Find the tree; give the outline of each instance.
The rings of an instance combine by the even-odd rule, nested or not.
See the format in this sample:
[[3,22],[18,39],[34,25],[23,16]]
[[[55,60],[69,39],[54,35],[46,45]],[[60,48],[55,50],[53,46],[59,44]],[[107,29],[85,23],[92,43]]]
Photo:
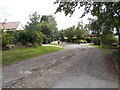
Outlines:
[[105,32],[101,35],[101,38],[102,44],[106,44],[111,45],[113,43],[117,43],[117,40],[114,36],[113,32],[109,31]]
[[6,32],[2,32],[2,46],[5,47],[6,45],[11,44],[11,38],[12,36],[8,33]]
[[59,39],[62,41],[64,41],[64,30],[60,30],[59,33]]
[[52,26],[47,22],[43,21],[37,25],[37,29],[38,27],[39,29],[43,34],[47,35],[52,36],[53,31],[52,28]]
[[[111,30],[111,28],[117,28],[116,29],[117,33],[119,37],[119,46],[120,44],[120,23],[119,25],[120,21],[120,1],[116,2],[63,2],[59,0],[57,0],[59,1],[54,3],[59,3],[59,7],[57,8],[55,13],[63,11],[65,12],[65,16],[66,15],[70,14],[70,17],[74,12],[76,7],[79,6],[79,8],[84,7],[82,6],[86,7],[84,9],[84,13],[80,16],[82,17],[89,13],[90,11],[93,16],[97,16],[97,20],[96,23],[98,23],[97,21],[101,20],[103,24],[101,24],[105,27],[110,27],[110,29],[108,29],[106,30]],[[98,30],[100,30],[99,27]],[[98,32],[99,34],[99,31]]]
[[58,40],[58,35],[57,22],[55,21],[55,17],[53,15],[49,15],[48,18],[48,23],[50,24],[51,28],[53,31],[51,38],[53,40]]
[[57,40],[58,38],[58,33],[57,24],[54,17],[52,16],[54,15],[47,15],[49,16],[44,15],[43,17],[42,15],[41,21],[37,26],[37,30],[39,30],[49,38],[51,38],[51,40]]
[[24,26],[26,27],[26,30],[36,30],[36,27],[37,25],[40,21],[40,16],[41,15],[37,14],[37,12],[32,13],[34,14],[29,15],[30,22],[27,22],[28,25]]
[[70,27],[64,30],[64,33],[67,38],[68,36],[68,41],[71,41],[72,39],[75,35],[75,26],[71,26],[73,27]]
[[88,37],[88,30],[86,30],[85,26],[84,28],[82,22],[79,22],[75,31],[75,35],[77,39],[77,40],[84,39]]
[[48,18],[49,20],[48,16],[44,15],[42,15],[40,22],[44,21],[47,22],[48,22]]

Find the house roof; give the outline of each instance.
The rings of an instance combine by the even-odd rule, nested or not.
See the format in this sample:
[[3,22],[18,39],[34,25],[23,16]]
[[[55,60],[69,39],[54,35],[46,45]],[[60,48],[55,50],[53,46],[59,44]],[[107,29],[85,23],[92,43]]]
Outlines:
[[16,29],[20,23],[21,22],[0,22],[0,28],[8,30]]

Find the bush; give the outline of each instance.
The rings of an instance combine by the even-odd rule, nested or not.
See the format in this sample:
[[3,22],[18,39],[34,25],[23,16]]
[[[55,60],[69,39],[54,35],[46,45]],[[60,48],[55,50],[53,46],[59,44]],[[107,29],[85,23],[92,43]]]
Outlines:
[[21,42],[19,41],[20,39],[19,35],[20,36],[19,34],[25,31],[14,31],[9,33],[13,34],[12,35],[12,42],[13,44],[17,44]]
[[28,47],[32,47],[33,45],[29,42],[27,42],[26,45]]
[[89,38],[85,40],[89,43],[91,43],[91,39]]
[[96,37],[92,37],[94,38],[91,38],[91,42],[95,44],[93,45],[100,45],[100,43]]
[[84,40],[80,40],[80,43],[84,43]]
[[25,31],[19,33],[18,42],[22,43],[24,46],[28,41],[28,35],[26,34],[29,34]]
[[[31,31],[23,30],[25,31],[18,32],[14,32],[13,34],[12,43],[16,44],[19,43],[23,43],[21,44],[26,45],[29,43],[33,45],[33,46],[36,45],[35,43],[39,44],[37,45],[42,45],[40,44],[44,41],[42,39],[44,35],[40,32],[38,31]],[[32,45],[30,45],[30,46],[31,46]],[[29,46],[29,45],[28,45],[28,46]]]
[[47,44],[49,40],[49,38],[48,38],[44,35],[42,36],[43,44]]
[[87,41],[85,40],[80,40],[80,43],[87,43]]
[[11,44],[11,39],[12,35],[8,34],[10,33],[4,32],[2,34],[2,46],[5,47],[6,45]]
[[103,44],[113,45],[111,44],[113,43],[118,43],[117,37],[116,39],[115,36],[112,34],[108,34],[106,35],[102,35],[101,38]]

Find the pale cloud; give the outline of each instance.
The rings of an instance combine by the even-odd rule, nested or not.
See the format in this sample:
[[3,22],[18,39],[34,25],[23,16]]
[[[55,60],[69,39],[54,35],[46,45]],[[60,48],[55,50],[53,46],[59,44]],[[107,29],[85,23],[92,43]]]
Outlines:
[[[19,21],[24,25],[29,21],[29,17],[28,16],[36,11],[37,12],[41,15],[54,15],[54,16],[56,20],[58,25],[56,26],[60,29],[64,29],[71,26],[76,25],[77,25],[78,21],[80,21],[79,17],[80,17],[83,12],[83,10],[76,10],[76,12],[71,16],[73,17],[65,16],[63,12],[61,13],[54,14],[56,9],[58,5],[56,4],[57,5],[53,5],[53,4],[55,0],[41,0],[43,1],[39,0],[0,0],[1,4],[0,2],[0,21],[4,21],[4,19],[7,19],[7,21]],[[92,16],[88,15],[82,19],[80,20],[83,20],[86,24],[87,20],[87,17],[91,17]]]

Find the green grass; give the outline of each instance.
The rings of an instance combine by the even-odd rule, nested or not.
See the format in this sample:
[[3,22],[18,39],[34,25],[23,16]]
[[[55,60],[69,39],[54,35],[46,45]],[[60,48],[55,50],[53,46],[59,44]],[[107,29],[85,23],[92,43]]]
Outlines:
[[120,51],[118,50],[119,51],[114,51],[112,54],[115,60],[116,66],[117,64],[119,71],[120,69]]
[[108,49],[112,48],[114,47],[106,46],[94,45],[87,45],[90,46],[95,47],[100,49],[103,53],[110,54],[112,53],[112,51]]
[[64,45],[62,45],[54,43],[50,43],[50,45],[52,45],[63,46],[64,48]]
[[16,62],[31,58],[38,56],[42,56],[41,55],[49,53],[63,49],[63,48],[48,46],[41,46],[39,47],[35,47],[25,48],[19,49],[7,50],[2,52],[2,65],[10,64]]

